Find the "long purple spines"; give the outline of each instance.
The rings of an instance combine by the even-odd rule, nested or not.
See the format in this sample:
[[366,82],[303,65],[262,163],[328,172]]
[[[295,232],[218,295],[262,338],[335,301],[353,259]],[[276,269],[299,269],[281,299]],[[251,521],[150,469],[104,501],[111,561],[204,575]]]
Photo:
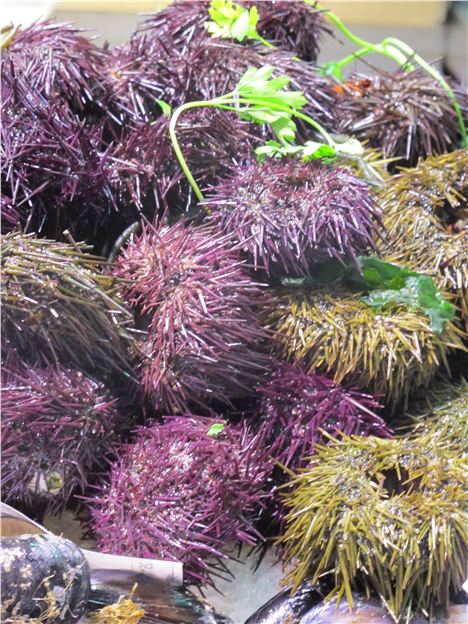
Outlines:
[[259,351],[265,334],[255,309],[262,288],[247,275],[237,251],[231,247],[228,240],[211,228],[186,226],[181,221],[172,226],[145,227],[141,236],[130,242],[117,261],[115,274],[127,280],[123,288],[125,297],[145,320],[149,332],[142,345],[142,382],[146,392],[156,407],[169,411],[186,412],[190,403],[205,411],[213,399],[228,404],[233,397],[251,394],[256,381],[264,369],[267,360]]
[[265,164],[253,163],[240,168],[231,178],[221,181],[212,191],[205,204],[211,213],[210,221],[238,242],[256,267],[263,267],[268,273],[307,274],[313,265],[331,258],[352,258],[372,247],[380,222],[380,215],[368,185],[346,168],[327,165],[320,162],[305,163],[289,159],[284,161],[269,160]]
[[110,396],[104,385],[78,371],[54,366],[37,368],[20,364],[17,360],[8,358],[2,373],[2,456],[1,460],[2,474],[1,481],[4,500],[29,504],[44,500],[51,511],[62,510],[75,492],[81,494],[86,490],[91,478],[104,468],[118,443],[118,431],[123,422],[118,412],[115,399]]
[[375,398],[370,395],[359,392],[336,383],[324,375],[307,373],[300,364],[280,363],[272,374],[269,381],[258,388],[260,399],[258,414],[262,423],[261,428],[267,444],[271,445],[270,454],[284,466],[294,471],[304,467],[309,457],[313,454],[315,445],[326,441],[323,432],[335,437],[341,434],[386,437],[391,436],[391,431],[382,418],[375,413],[381,406]]
[[[141,430],[135,443],[128,446],[120,461],[114,464],[108,485],[104,486],[95,501],[91,501],[93,524],[100,546],[104,551],[137,556],[178,560],[184,562],[184,578],[190,582],[210,584],[215,576],[225,573],[223,562],[229,556],[222,550],[227,542],[234,540],[253,545],[260,537],[254,527],[255,515],[261,510],[266,496],[264,488],[273,466],[260,435],[251,433],[245,424],[230,425],[216,419],[185,415],[181,417],[167,417],[164,422]],[[213,435],[213,429],[221,424],[222,430]]]

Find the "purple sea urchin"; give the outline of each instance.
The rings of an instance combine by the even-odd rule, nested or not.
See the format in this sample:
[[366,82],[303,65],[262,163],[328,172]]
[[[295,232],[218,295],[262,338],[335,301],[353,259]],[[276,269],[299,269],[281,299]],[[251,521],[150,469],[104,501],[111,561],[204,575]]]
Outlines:
[[325,442],[323,431],[334,436],[344,435],[376,435],[380,437],[387,437],[392,433],[382,419],[373,412],[382,406],[371,396],[349,389],[334,382],[326,376],[307,372],[300,364],[291,365],[282,362],[273,373],[268,382],[258,388],[261,398],[258,410],[266,443],[270,445],[270,454],[284,466],[293,471],[303,467],[314,451],[315,445]]
[[[399,157],[410,165],[415,165],[419,158],[446,152],[455,147],[459,141],[459,128],[457,116],[449,96],[440,84],[420,68],[409,73],[400,71],[389,74],[379,74],[371,77],[356,75],[344,86],[336,87],[341,93],[337,103],[337,113],[339,117],[341,131],[369,141],[369,145],[382,151],[385,157]],[[468,100],[467,94],[459,86],[457,93],[466,112]],[[361,79],[366,84],[365,88],[356,90],[352,84],[358,84]]]
[[91,40],[83,36],[83,31],[68,23],[58,23],[51,21],[39,21],[17,31],[2,55],[1,63],[2,69],[2,78],[14,88],[16,81],[21,79],[27,86],[27,95],[40,94],[45,98],[55,100],[59,98],[68,104],[75,113],[82,114],[87,112],[88,107],[95,105],[101,96],[102,89],[99,80],[99,68],[105,57],[105,51],[95,46]]
[[41,368],[19,365],[16,359],[7,358],[3,372],[1,397],[2,405],[2,491],[4,500],[29,504],[39,500],[45,501],[52,511],[62,510],[75,492],[84,493],[91,475],[103,469],[118,440],[117,431],[121,420],[115,405],[116,401],[110,397],[104,385],[78,371],[55,366]]
[[32,363],[39,361],[45,365],[59,362],[68,367],[76,368],[97,375],[101,378],[116,374],[127,377],[131,376],[132,316],[115,293],[119,280],[104,273],[105,263],[103,259],[87,254],[86,247],[35,238],[17,233],[11,233],[2,237],[1,289],[2,311],[2,340],[17,350],[22,360]]
[[360,300],[360,295],[345,291],[332,292],[327,290],[307,291],[279,291],[273,305],[269,305],[268,316],[269,325],[275,330],[273,347],[278,353],[292,361],[300,360],[308,372],[322,372],[330,376],[337,384],[345,381],[367,391],[385,395],[390,403],[406,400],[410,391],[418,387],[427,387],[440,365],[448,367],[447,354],[451,349],[463,349],[462,338],[464,334],[451,322],[447,322],[442,333],[438,335],[431,329],[428,319],[421,312],[408,310],[401,306],[395,305],[382,310],[373,309]]
[[211,211],[210,219],[224,232],[233,237],[248,254],[255,267],[264,267],[268,273],[279,272],[285,274],[308,274],[313,264],[332,258],[343,258],[347,256],[353,259],[368,247],[372,247],[380,224],[379,214],[368,185],[346,168],[329,166],[318,161],[305,163],[292,159],[282,161],[269,161],[264,164],[254,163],[239,169],[231,178],[218,184],[205,204]]
[[183,561],[185,579],[192,582],[212,583],[211,577],[224,573],[223,559],[229,557],[221,550],[232,539],[253,545],[258,538],[252,522],[261,507],[265,497],[264,487],[272,467],[260,437],[250,433],[245,424],[230,425],[215,419],[189,416],[168,418],[163,423],[141,430],[136,442],[128,448],[120,461],[114,464],[109,483],[93,503],[93,525],[97,534],[99,547],[108,552]]
[[27,232],[34,231],[56,238],[61,237],[64,229],[69,229],[78,239],[95,234],[97,227],[113,206],[112,197],[109,184],[108,159],[102,147],[102,129],[96,126],[89,128],[72,113],[69,108],[58,99],[51,99],[30,88],[22,76],[16,79],[15,84],[8,84],[4,79],[2,118],[2,185],[9,199],[1,206],[7,230],[18,224]]
[[388,232],[388,241],[379,241],[378,246],[392,262],[407,265],[415,270],[429,273],[446,291],[455,293],[466,320],[468,316],[468,161],[468,151],[464,149],[426,159],[420,162],[416,168],[405,170],[390,180],[379,199],[383,212],[383,220]]
[[157,229],[145,227],[141,236],[130,243],[117,260],[114,273],[123,278],[122,287],[124,295],[139,314],[143,315],[148,328],[148,334],[141,346],[142,352],[142,382],[146,392],[156,406],[169,411],[187,412],[187,405],[191,403],[204,410],[211,399],[229,403],[230,398],[251,393],[255,382],[265,365],[265,358],[260,353],[260,343],[265,336],[254,308],[261,289],[245,272],[237,251],[232,249],[227,239],[211,228],[186,226],[181,221],[170,227],[161,226]]
[[[320,38],[325,32],[329,33],[325,20],[319,11],[301,1],[289,0],[273,0],[269,2],[239,2],[238,4],[249,8],[255,6],[260,14],[257,29],[258,33],[277,48],[288,51],[306,61],[315,61],[318,55]],[[196,2],[184,1],[176,2],[148,18],[140,25],[137,32],[153,38],[157,37],[182,53],[194,38],[210,37],[204,25],[210,20],[209,12],[210,2],[202,0]]]
[[[197,203],[192,189],[179,165],[169,137],[169,118],[164,116],[151,124],[139,124],[127,132],[125,137],[110,154],[110,160],[116,164],[111,180],[113,191],[119,205],[125,205],[125,198],[131,197],[131,204],[140,207],[149,218],[154,217],[155,208],[173,215],[186,212]],[[177,126],[177,136],[187,162],[197,181],[204,189],[252,156],[254,147],[262,142],[250,124],[239,119],[236,114],[212,109],[188,111]]]

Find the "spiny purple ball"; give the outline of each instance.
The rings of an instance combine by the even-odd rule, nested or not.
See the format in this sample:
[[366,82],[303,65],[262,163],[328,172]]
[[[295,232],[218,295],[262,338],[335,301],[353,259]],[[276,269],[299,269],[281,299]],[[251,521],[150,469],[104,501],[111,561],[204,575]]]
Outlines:
[[102,144],[102,128],[97,126],[89,127],[74,114],[60,98],[49,98],[36,91],[30,91],[26,80],[20,77],[12,85],[5,79],[2,86],[3,105],[2,112],[2,186],[9,199],[1,204],[7,232],[15,226],[21,226],[26,233],[34,231],[53,238],[60,238],[64,229],[69,229],[78,240],[94,235],[100,223],[107,215],[113,204],[109,178],[109,161]]
[[32,504],[39,500],[44,500],[52,511],[61,511],[75,493],[84,493],[91,478],[106,467],[108,459],[119,442],[117,431],[122,422],[116,407],[116,401],[109,394],[105,386],[80,372],[57,366],[49,366],[41,368],[21,365],[16,359],[5,364],[2,376],[2,434],[1,481],[4,500]]
[[265,164],[253,163],[241,168],[230,178],[219,183],[204,204],[211,212],[210,221],[239,243],[243,250],[247,252],[255,267],[263,267],[268,273],[297,274],[308,274],[313,264],[332,258],[355,257],[373,245],[373,238],[379,234],[381,225],[379,213],[368,185],[346,168],[327,165],[317,161],[305,163],[294,159],[280,160],[268,160]]
[[[329,32],[321,12],[299,1],[289,0],[271,0],[267,2],[240,2],[239,4],[249,8],[255,5],[259,13],[257,28],[259,34],[280,49],[289,51],[306,61],[316,61],[319,49],[319,42],[324,32]],[[211,38],[204,25],[210,18],[209,12],[210,2],[202,0],[196,2],[190,1],[175,2],[161,11],[147,18],[138,28],[136,32],[146,34],[152,38],[158,38],[182,52],[194,37]],[[245,40],[243,45],[262,45],[252,40]]]
[[382,406],[370,395],[364,394],[336,383],[324,375],[309,373],[299,364],[280,363],[267,382],[258,387],[260,398],[258,414],[262,422],[260,429],[265,437],[265,442],[270,445],[270,454],[284,466],[294,472],[307,465],[307,460],[314,452],[315,445],[326,443],[325,432],[335,437],[340,434],[386,437],[391,436],[391,431],[380,416],[373,412]]
[[224,574],[223,561],[229,556],[222,551],[227,542],[237,540],[247,544],[254,544],[259,537],[252,524],[265,499],[264,487],[271,471],[272,464],[259,436],[250,433],[245,424],[229,425],[219,420],[188,415],[181,417],[166,418],[165,422],[140,430],[136,442],[128,447],[120,460],[114,464],[108,485],[104,486],[100,495],[92,504],[93,527],[97,535],[99,548],[106,552],[144,557],[178,560],[184,563],[184,578],[190,582],[211,584],[213,575]]
[[[121,214],[135,215],[136,207],[151,219],[156,210],[165,211],[174,215],[186,212],[195,207],[198,201],[176,157],[169,135],[169,117],[164,116],[149,124],[135,124],[109,153],[109,158],[112,163],[111,185],[117,202],[122,208]],[[218,179],[253,157],[254,148],[261,143],[260,132],[250,124],[240,119],[237,114],[213,109],[190,110],[180,117],[176,129],[177,138],[185,159],[198,185],[204,190]]]
[[124,279],[123,295],[141,316],[148,329],[147,337],[142,341],[141,374],[143,387],[155,406],[171,412],[186,412],[190,403],[205,411],[214,399],[229,404],[232,398],[247,395],[253,391],[253,387],[267,360],[259,352],[264,334],[255,307],[261,295],[261,289],[247,274],[236,250],[229,246],[228,240],[211,228],[186,226],[181,221],[170,227],[161,226],[157,229],[145,227],[141,236],[131,241],[117,261],[114,273]]
[[[397,164],[415,166],[420,158],[444,153],[458,147],[460,139],[460,131],[456,113],[450,97],[438,81],[421,69],[408,72],[397,71],[391,74],[384,73],[371,76],[353,75],[347,84],[334,87],[341,92],[336,104],[340,131],[368,141],[370,146],[382,151],[384,157],[404,159]],[[465,118],[467,118],[468,106],[468,91],[459,85],[452,85]]]
[[102,96],[103,92],[99,79],[100,67],[106,55],[105,51],[99,48],[88,38],[83,35],[83,31],[68,23],[57,23],[53,21],[39,21],[17,31],[7,47],[2,52],[2,79],[14,85],[19,78],[27,84],[30,95],[36,97],[40,94],[48,99],[65,101],[74,112],[81,115],[99,108],[98,102]]

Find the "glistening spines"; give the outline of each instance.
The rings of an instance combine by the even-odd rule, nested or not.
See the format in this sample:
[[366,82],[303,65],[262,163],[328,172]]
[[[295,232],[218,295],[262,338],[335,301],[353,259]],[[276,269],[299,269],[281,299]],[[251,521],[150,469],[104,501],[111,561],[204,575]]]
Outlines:
[[375,438],[346,437],[327,446],[319,446],[312,462],[292,479],[285,499],[290,511],[286,518],[287,528],[280,541],[285,549],[285,562],[290,564],[289,579],[296,587],[307,577],[313,582],[323,574],[331,574],[335,582],[334,592],[352,602],[352,587],[364,587],[382,597],[396,623],[404,621],[410,612],[420,610],[429,618],[437,607],[448,609],[451,592],[457,593],[466,577],[467,495],[466,436],[457,435],[454,430],[466,430],[468,419],[466,385],[455,392],[454,398],[445,402],[423,418],[415,429],[393,440],[382,440]]
[[45,504],[49,511],[62,511],[75,494],[83,494],[92,480],[105,468],[119,442],[119,434],[124,422],[118,410],[116,400],[102,383],[80,372],[59,365],[37,366],[26,365],[15,356],[6,358],[2,374],[2,489],[4,500],[27,505]]
[[260,436],[251,433],[245,424],[231,425],[219,419],[185,415],[180,417],[166,418],[163,424],[158,423],[140,431],[134,444],[127,447],[120,460],[113,465],[109,482],[91,503],[93,522],[99,545],[105,551],[145,557],[178,560],[184,562],[184,578],[189,582],[209,584],[218,576],[226,573],[224,562],[229,556],[223,549],[227,542],[237,540],[253,546],[260,537],[254,527],[254,521],[266,499],[265,486],[273,465]]
[[337,383],[348,382],[357,388],[383,395],[389,403],[394,405],[401,400],[406,401],[410,393],[418,387],[427,387],[439,367],[448,368],[448,355],[452,349],[463,349],[463,333],[449,321],[440,335],[435,333],[423,313],[396,306],[376,311],[360,300],[360,295],[345,290],[309,289],[279,290],[267,311],[267,324],[274,332],[272,347],[279,355],[291,361],[300,360],[308,372],[320,372],[328,375]]
[[134,345],[133,317],[117,294],[118,280],[106,272],[107,268],[105,259],[87,254],[85,246],[36,238],[18,233],[11,233],[2,237],[2,281],[1,285],[2,311],[2,341],[17,350],[20,358],[26,362],[47,364],[58,363],[96,375],[101,379],[132,380],[132,349]]
[[468,316],[468,184],[466,172],[468,165],[468,151],[464,149],[421,160],[414,169],[406,169],[390,180],[379,198],[384,224],[388,232],[387,241],[377,241],[378,248],[388,256],[389,261],[409,266],[415,270],[429,273],[448,292],[453,292],[460,306],[466,323]]
[[367,184],[358,178],[347,168],[328,165],[318,161],[306,163],[290,158],[283,161],[269,160],[263,164],[254,162],[239,168],[226,180],[222,180],[213,188],[204,204],[210,211],[209,219],[234,240],[247,254],[248,260],[257,268],[264,268],[268,274],[285,275],[306,275],[313,271],[313,265],[331,258],[352,259],[374,246],[376,237],[383,237],[379,210],[376,206],[374,197]]
[[[337,87],[341,93],[337,102],[340,130],[368,141],[370,146],[381,150],[386,158],[396,157],[401,160],[397,164],[415,165],[419,158],[445,153],[457,147],[460,139],[458,120],[449,95],[439,83],[420,68],[409,72],[379,73],[369,76],[353,75],[348,83],[341,87]],[[466,117],[468,104],[468,93],[460,86],[455,86],[455,92]]]
[[307,373],[302,365],[298,363],[277,362],[272,373],[258,388],[260,399],[256,412],[266,442],[270,447],[271,454],[280,464],[293,472],[306,465],[313,454],[316,444],[322,444],[326,442],[323,432],[335,437],[342,435],[375,435],[379,437],[391,437],[391,430],[377,413],[381,406],[374,397],[336,383],[323,374]]
[[35,22],[24,28],[19,28],[2,54],[2,82],[14,86],[20,78],[28,86],[24,97],[41,95],[49,100],[59,100],[68,105],[73,112],[84,117],[99,110],[99,105],[104,93],[100,78],[101,66],[106,56],[106,51],[96,46],[90,38],[84,35],[84,31],[69,23],[60,23],[51,20]]
[[181,221],[172,226],[144,227],[141,236],[130,241],[117,260],[113,273],[121,279],[123,295],[137,313],[143,317],[148,333],[141,343],[140,375],[145,392],[157,408],[178,413],[187,411],[190,404],[205,412],[215,400],[228,405],[234,397],[245,397],[254,392],[254,385],[268,365],[268,360],[261,351],[265,335],[256,308],[262,300],[262,289],[247,273],[236,249],[233,249],[228,238],[222,236],[212,228],[187,226]]
[[[255,6],[260,14],[257,29],[259,34],[277,48],[290,52],[304,61],[315,62],[319,53],[320,41],[325,33],[330,34],[321,12],[299,1],[275,0],[271,2],[239,2],[243,6],[248,8]],[[210,18],[209,12],[210,2],[200,0],[196,3],[188,1],[175,2],[161,11],[149,17],[138,26],[137,33],[151,39],[159,39],[182,53],[194,38],[211,38],[204,25]],[[247,40],[243,44],[259,46],[258,42]]]
[[36,232],[44,236],[59,238],[63,236],[63,230],[68,229],[78,239],[95,236],[97,229],[111,212],[116,210],[109,181],[110,162],[103,141],[103,127],[99,124],[89,126],[77,117],[64,101],[31,89],[23,75],[11,83],[3,76],[2,143],[2,183],[7,199],[2,198],[3,231],[10,230],[17,226],[28,232]]

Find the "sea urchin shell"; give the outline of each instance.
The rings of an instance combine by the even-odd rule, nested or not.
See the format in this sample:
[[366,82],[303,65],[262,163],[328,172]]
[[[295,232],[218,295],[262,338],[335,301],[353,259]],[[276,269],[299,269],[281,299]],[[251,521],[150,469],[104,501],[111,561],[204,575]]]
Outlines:
[[134,308],[144,317],[148,327],[148,334],[142,344],[142,378],[143,386],[155,405],[169,411],[187,412],[187,406],[191,401],[203,410],[212,398],[227,403],[232,397],[252,393],[254,384],[266,363],[258,350],[264,334],[254,308],[262,290],[245,272],[237,251],[229,247],[229,241],[210,228],[187,226],[179,222],[170,227],[161,226],[157,229],[145,227],[141,236],[130,242],[117,261],[114,272],[123,279],[123,293]]
[[263,489],[272,467],[260,438],[250,433],[244,424],[229,425],[215,419],[188,416],[167,418],[163,424],[156,424],[140,431],[136,442],[128,448],[120,461],[114,464],[109,483],[92,504],[93,522],[100,548],[108,552],[183,561],[186,581],[210,583],[212,575],[218,575],[224,571],[223,560],[228,556],[222,550],[228,540],[236,540],[253,545],[258,537],[252,522],[265,497]]
[[265,268],[268,273],[278,271],[284,274],[307,274],[313,264],[332,258],[354,258],[368,247],[373,245],[373,239],[377,236],[379,221],[378,211],[368,185],[346,168],[327,165],[317,161],[305,163],[292,159],[284,161],[268,160],[265,164],[253,163],[240,169],[228,180],[219,182],[204,205],[212,211],[210,219],[225,233],[232,236],[248,254],[255,267]]

